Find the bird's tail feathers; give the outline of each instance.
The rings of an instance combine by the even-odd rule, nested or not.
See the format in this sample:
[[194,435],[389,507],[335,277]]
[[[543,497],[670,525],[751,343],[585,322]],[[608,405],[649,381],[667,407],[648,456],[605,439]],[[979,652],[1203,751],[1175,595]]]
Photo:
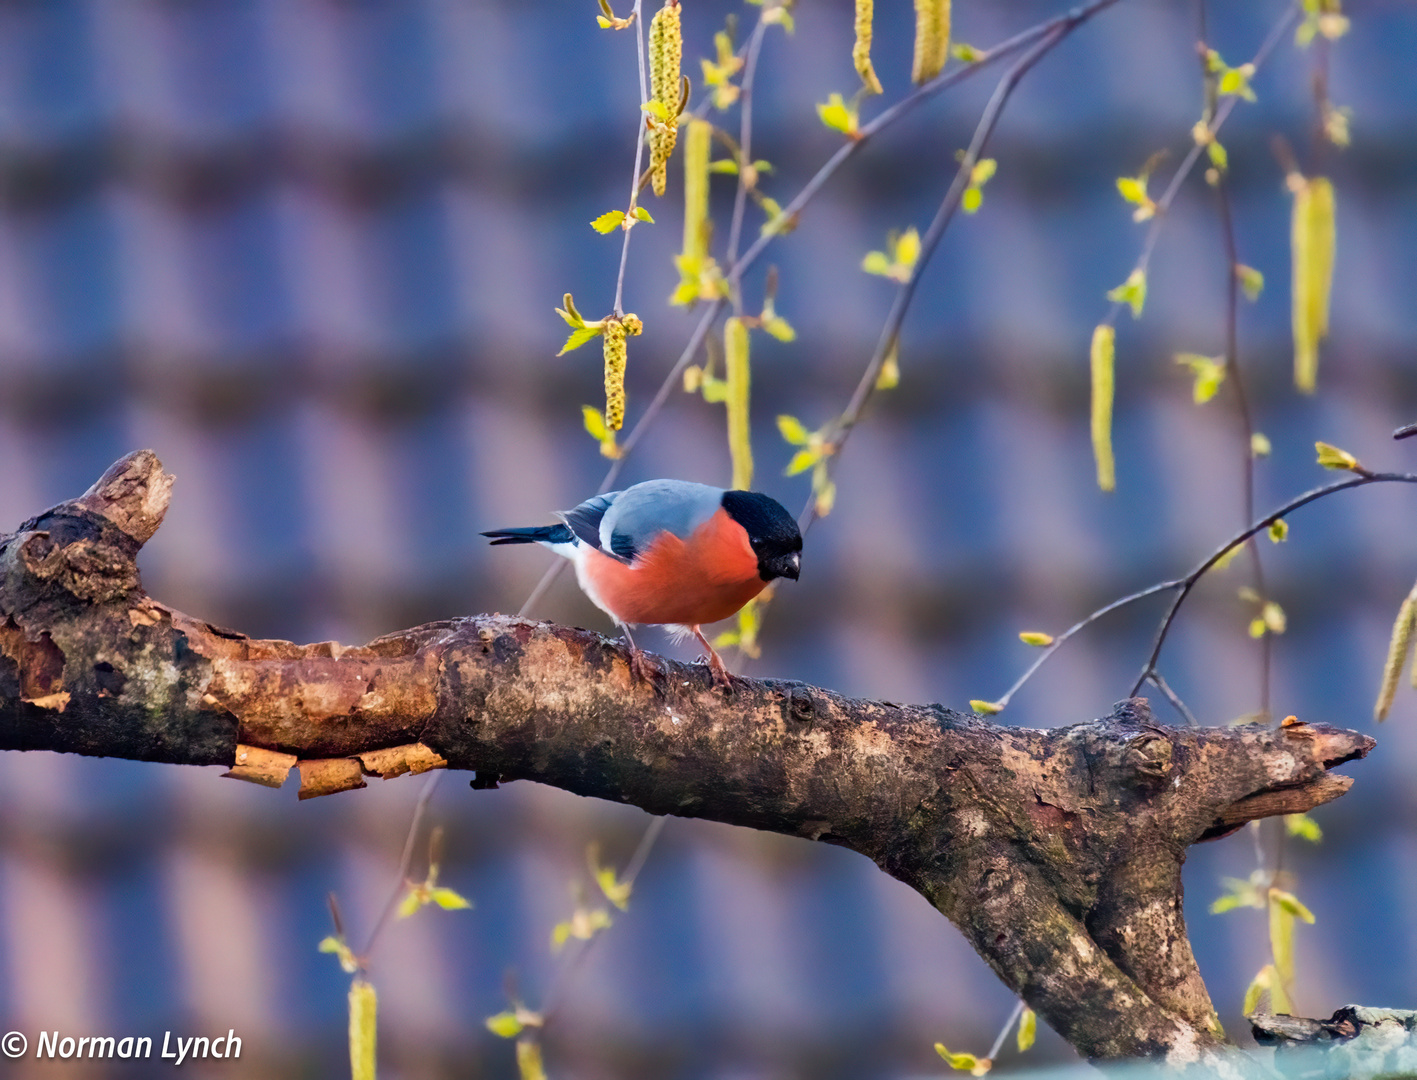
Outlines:
[[565,544],[574,542],[574,533],[565,523],[551,526],[518,528],[488,531],[480,534],[491,539],[491,545],[540,543],[551,544]]

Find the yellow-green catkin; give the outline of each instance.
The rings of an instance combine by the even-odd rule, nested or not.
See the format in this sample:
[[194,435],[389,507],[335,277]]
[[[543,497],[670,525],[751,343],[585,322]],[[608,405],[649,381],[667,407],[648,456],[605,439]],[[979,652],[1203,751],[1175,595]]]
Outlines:
[[625,376],[627,365],[627,353],[626,336],[638,336],[642,330],[642,321],[634,314],[626,314],[618,318],[612,316],[605,318],[603,333],[604,379],[606,399],[605,422],[610,432],[621,430],[624,420],[626,399],[625,388]]
[[373,985],[361,978],[356,978],[351,985],[348,997],[349,1009],[349,1024],[348,1033],[352,1080],[376,1080],[376,1066],[377,995]]
[[753,472],[749,417],[750,381],[749,338],[748,328],[741,318],[731,317],[725,321],[724,338],[726,398],[728,437],[732,466],[732,488],[746,491],[751,487]]
[[1326,177],[1305,178],[1295,174],[1288,179],[1294,198],[1291,234],[1293,273],[1292,319],[1294,343],[1294,375],[1296,388],[1305,393],[1313,393],[1316,387],[1319,343],[1327,334],[1336,237],[1334,188]]
[[[1414,637],[1414,625],[1417,621],[1417,585],[1402,601],[1393,627],[1378,696],[1374,711],[1374,719],[1380,722],[1386,719],[1394,701],[1397,687]],[[1417,668],[1414,668],[1414,685],[1417,685]]]
[[684,155],[685,169],[685,206],[683,248],[683,256],[686,261],[700,262],[707,255],[709,195],[709,168],[713,125],[704,119],[691,119],[687,126]]
[[872,41],[873,0],[856,0],[855,9],[855,41],[852,54],[854,66],[862,81],[863,85],[873,93],[881,94],[883,89],[872,64],[870,53]]
[[665,192],[667,180],[667,164],[677,140],[677,122],[681,91],[682,36],[680,0],[666,0],[665,4],[652,18],[649,34],[650,89],[652,99],[664,106],[665,120],[654,120],[650,135],[651,161],[651,183],[655,195],[662,196]]
[[1091,385],[1091,436],[1096,466],[1098,487],[1108,493],[1115,490],[1115,465],[1112,442],[1112,418],[1115,387],[1115,328],[1105,323],[1095,327],[1090,350]]
[[521,1038],[516,1044],[516,1058],[519,1080],[548,1080],[544,1067],[541,1049],[538,1042],[529,1038]]
[[916,29],[912,73],[913,83],[920,84],[926,82],[938,75],[944,66],[948,53],[951,31],[951,0],[915,0],[916,20]]

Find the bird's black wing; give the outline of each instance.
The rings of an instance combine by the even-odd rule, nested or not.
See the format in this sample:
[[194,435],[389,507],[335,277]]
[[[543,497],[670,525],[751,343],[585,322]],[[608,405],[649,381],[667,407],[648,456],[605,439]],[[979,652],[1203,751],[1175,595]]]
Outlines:
[[[612,492],[592,497],[571,510],[558,514],[578,540],[598,550],[604,550],[601,543],[600,528],[602,520],[606,512],[621,492]],[[616,550],[607,553],[628,562],[629,557]]]

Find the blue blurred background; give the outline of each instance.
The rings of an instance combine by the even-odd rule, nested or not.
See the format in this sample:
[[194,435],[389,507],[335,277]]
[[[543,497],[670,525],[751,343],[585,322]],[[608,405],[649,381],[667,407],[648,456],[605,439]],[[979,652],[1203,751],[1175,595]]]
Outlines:
[[[542,551],[486,549],[478,529],[537,523],[595,490],[606,464],[581,428],[580,404],[601,401],[598,349],[554,359],[566,330],[551,310],[569,289],[590,318],[610,308],[620,244],[586,222],[625,200],[637,99],[632,36],[598,31],[591,0],[3,0],[0,20],[0,529],[85,488],[122,452],[151,446],[179,479],[165,525],[141,556],[148,591],[180,609],[259,636],[354,642],[422,621],[520,606],[549,560]],[[1032,658],[1018,630],[1058,630],[1112,597],[1183,571],[1235,529],[1243,514],[1232,397],[1197,408],[1173,352],[1221,352],[1225,256],[1212,193],[1194,176],[1165,224],[1143,319],[1118,324],[1117,494],[1097,492],[1087,436],[1087,339],[1143,240],[1113,184],[1165,147],[1178,162],[1201,107],[1193,3],[1125,0],[1059,46],[1019,88],[988,152],[1000,162],[979,214],[956,221],[926,276],[902,337],[902,386],[879,397],[837,464],[838,508],[810,533],[801,582],[778,591],[751,674],[806,679],[851,694],[950,704],[997,696]],[[630,910],[568,975],[547,947],[593,839],[622,866],[650,820],[641,812],[523,783],[477,792],[446,776],[431,808],[448,833],[443,880],[477,902],[473,913],[426,913],[391,928],[374,956],[384,1076],[509,1077],[513,1048],[485,1031],[510,967],[533,1008],[558,979],[563,1006],[545,1039],[554,1078],[888,1078],[942,1074],[932,1042],[982,1053],[1013,1005],[1009,994],[927,902],[851,852],[673,818],[647,861]],[[343,1073],[346,975],[317,951],[331,889],[361,941],[389,890],[420,778],[308,803],[199,770],[38,754],[0,754],[0,1027],[86,1034],[239,1033],[244,1059],[201,1076],[331,1077]],[[1226,132],[1241,260],[1265,273],[1265,295],[1240,311],[1241,365],[1272,456],[1257,469],[1260,508],[1322,481],[1311,444],[1328,439],[1381,469],[1410,467],[1415,449],[1387,436],[1417,416],[1417,12],[1410,3],[1351,0],[1352,32],[1331,50],[1332,98],[1353,109],[1351,149],[1315,155],[1310,53],[1285,38]],[[773,420],[788,411],[814,427],[842,408],[875,342],[892,287],[858,268],[891,229],[928,223],[995,79],[987,73],[919,109],[846,166],[746,282],[752,311],[771,261],[795,344],[755,336],[753,410],[759,487],[797,508],[807,496]],[[1347,1002],[1412,1007],[1417,966],[1417,695],[1405,688],[1352,794],[1314,814],[1327,834],[1317,849],[1290,841],[1283,860],[1319,923],[1299,929],[1297,1010],[1320,1017]],[[1285,545],[1264,548],[1271,590],[1290,618],[1274,652],[1274,711],[1367,730],[1392,614],[1417,572],[1413,491],[1369,488],[1300,512]],[[839,143],[812,108],[832,91],[853,92],[850,3],[803,0],[794,36],[769,32],[759,74],[755,154],[775,164],[764,190],[784,203]],[[1339,206],[1333,325],[1312,400],[1290,382],[1288,215],[1291,201],[1268,140],[1276,132],[1335,180]],[[1162,670],[1205,722],[1222,724],[1259,706],[1258,662],[1240,562],[1197,591],[1163,656]],[[1020,695],[1005,721],[1043,727],[1104,715],[1143,661],[1157,608],[1116,614],[1068,646]],[[1267,957],[1263,913],[1207,914],[1222,877],[1254,869],[1255,847],[1247,833],[1193,850],[1186,877],[1192,937],[1224,1022],[1236,1032],[1244,987]],[[697,316],[667,307],[682,215],[679,169],[631,246],[625,305],[646,320],[628,369],[632,423],[675,360]],[[722,408],[677,392],[623,475],[728,482]],[[955,37],[984,47],[1066,7],[1055,0],[959,0]],[[1233,64],[1251,56],[1286,2],[1212,3],[1211,42]],[[890,102],[909,87],[911,7],[878,3],[875,60]],[[719,0],[687,0],[685,69],[693,75],[729,12],[749,28],[759,9]],[[567,577],[533,614],[609,631]],[[1073,1058],[1045,1031],[1035,1052],[999,1070]],[[734,181],[713,187],[722,238]]]

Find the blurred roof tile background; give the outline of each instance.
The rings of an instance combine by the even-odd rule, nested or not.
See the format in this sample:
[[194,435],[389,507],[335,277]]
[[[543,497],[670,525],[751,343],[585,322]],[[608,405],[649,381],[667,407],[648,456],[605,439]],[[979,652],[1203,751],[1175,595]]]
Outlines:
[[[629,36],[596,32],[593,5],[479,0],[2,0],[0,21],[0,528],[83,490],[123,451],[151,445],[179,478],[171,513],[142,558],[147,587],[166,603],[257,635],[354,641],[432,618],[519,606],[546,564],[540,553],[487,551],[478,529],[539,521],[594,489],[605,463],[580,429],[579,404],[598,401],[599,363],[587,353],[555,360],[563,329],[550,310],[569,289],[588,313],[608,307],[620,247],[585,224],[624,196],[637,90]],[[1062,628],[1107,599],[1183,570],[1237,527],[1239,442],[1227,403],[1196,409],[1171,353],[1220,351],[1224,255],[1210,195],[1195,181],[1177,204],[1157,252],[1145,319],[1119,324],[1118,495],[1098,495],[1086,435],[1086,339],[1141,243],[1111,183],[1163,147],[1184,154],[1199,100],[1191,5],[1129,0],[1078,32],[1027,78],[989,150],[1001,163],[979,214],[954,223],[905,325],[902,389],[882,396],[838,463],[839,510],[809,534],[803,579],[769,609],[764,659],[740,666],[859,694],[951,704],[999,694],[1031,658],[1016,631]],[[845,851],[674,819],[649,859],[630,911],[568,976],[547,947],[592,838],[622,867],[649,821],[642,813],[524,784],[475,793],[450,776],[432,807],[449,835],[444,880],[477,901],[473,913],[425,914],[392,927],[375,955],[385,1076],[510,1076],[512,1049],[481,1026],[502,1007],[508,967],[531,1004],[558,995],[547,1060],[554,1077],[896,1077],[938,1074],[933,1041],[982,1051],[1011,1007],[1010,996],[925,900]],[[238,1032],[246,1051],[222,1076],[327,1076],[342,1070],[346,976],[314,946],[329,929],[324,893],[335,890],[358,942],[385,901],[419,779],[307,804],[195,770],[29,754],[0,754],[0,1015],[8,1026],[85,1033]],[[1289,387],[1288,202],[1267,138],[1281,132],[1309,159],[1309,57],[1283,42],[1227,130],[1241,258],[1266,274],[1265,298],[1242,311],[1241,350],[1259,425],[1276,447],[1258,476],[1261,507],[1320,481],[1310,444],[1325,437],[1379,468],[1411,463],[1386,433],[1417,413],[1417,198],[1417,14],[1407,3],[1352,0],[1353,32],[1331,51],[1334,100],[1353,107],[1354,147],[1327,160],[1339,198],[1338,277],[1318,399],[1300,402]],[[890,229],[927,223],[990,87],[988,75],[918,110],[843,169],[769,258],[781,268],[779,308],[801,331],[797,343],[754,342],[754,430],[759,486],[794,506],[806,496],[772,422],[783,411],[815,426],[840,409],[875,341],[890,289],[857,268]],[[1417,880],[1417,706],[1406,692],[1352,795],[1318,813],[1328,839],[1285,856],[1320,924],[1300,930],[1299,1008],[1319,1016],[1348,1001],[1409,1005],[1417,946],[1408,909]],[[1394,608],[1413,578],[1411,493],[1370,489],[1303,513],[1266,568],[1291,628],[1275,645],[1275,709],[1363,727]],[[796,36],[768,35],[760,75],[756,151],[778,166],[766,189],[783,201],[837,145],[811,105],[851,85],[849,4],[801,3]],[[1257,665],[1234,572],[1201,588],[1168,647],[1163,669],[1206,722],[1222,723],[1257,707]],[[1117,614],[1068,646],[1007,713],[1010,722],[1042,726],[1099,716],[1130,685],[1157,610]],[[631,350],[631,419],[663,378],[695,318],[666,308],[679,232],[677,169],[632,246],[626,300],[648,323]],[[1208,915],[1220,874],[1248,875],[1254,856],[1244,836],[1196,849],[1188,875],[1193,940],[1227,1025],[1265,951],[1263,917]],[[722,411],[678,394],[624,474],[726,480]],[[1059,2],[957,3],[957,36],[983,46],[1064,7]],[[1252,54],[1285,3],[1211,4],[1212,41],[1232,64]],[[903,91],[911,53],[909,11],[880,5],[875,60],[891,95]],[[688,72],[729,10],[746,26],[757,9],[693,2],[686,13]],[[563,580],[535,614],[610,630]],[[1068,1057],[1045,1032],[1036,1061]]]

